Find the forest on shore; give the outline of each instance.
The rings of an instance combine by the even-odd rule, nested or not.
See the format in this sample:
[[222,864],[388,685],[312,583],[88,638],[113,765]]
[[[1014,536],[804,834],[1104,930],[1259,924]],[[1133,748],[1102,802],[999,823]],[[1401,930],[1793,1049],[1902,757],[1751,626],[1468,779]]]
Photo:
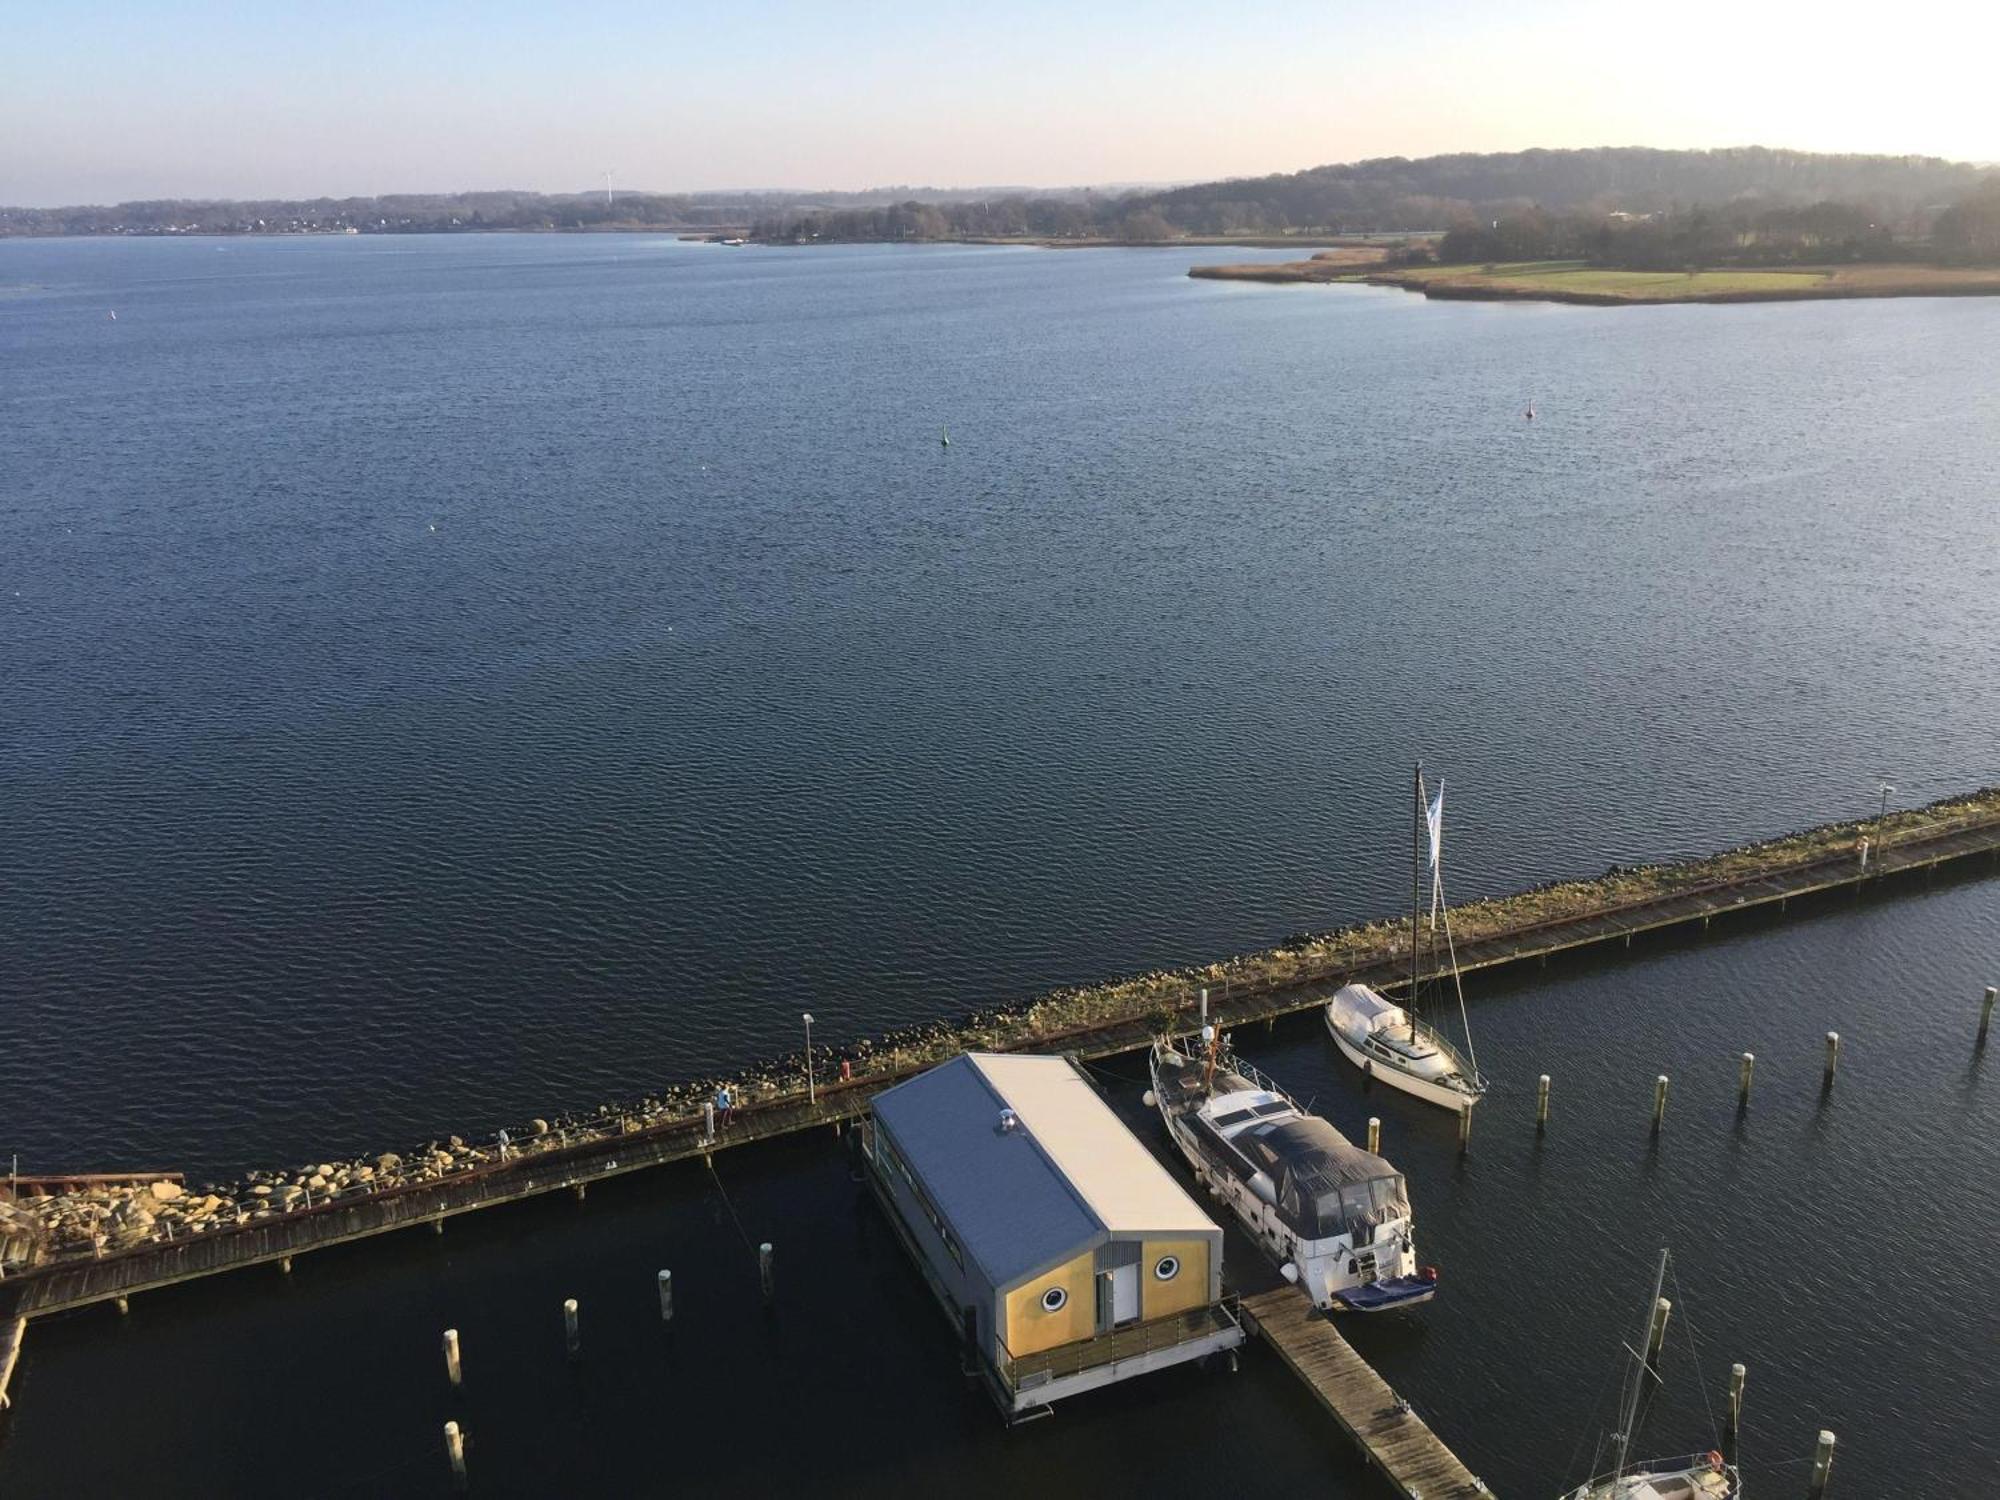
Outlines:
[[1407,260],[1474,263],[1567,259],[1638,269],[1927,260],[1964,264],[2000,263],[2000,170],[1931,157],[1810,153],[1754,147],[1696,152],[1624,147],[1380,159],[1165,189],[882,189],[863,192],[737,191],[699,194],[482,192],[301,200],[211,201],[172,200],[60,208],[0,208],[0,236],[375,233],[633,230],[743,234],[771,243],[1030,240],[1054,243],[1158,243],[1217,238],[1295,240],[1365,235],[1405,236]]
[[754,237],[776,242],[1021,238],[1066,242],[1166,243],[1192,237],[1407,235],[1424,238],[1403,252],[1408,259],[1482,262],[1574,258],[1637,268],[1887,260],[1923,256],[1978,263],[2000,257],[2000,171],[1938,158],[1823,154],[1753,148],[1707,151],[1603,148],[1387,159],[1159,191],[1056,199],[1017,196],[944,202],[915,200],[828,210],[785,210],[758,219]]

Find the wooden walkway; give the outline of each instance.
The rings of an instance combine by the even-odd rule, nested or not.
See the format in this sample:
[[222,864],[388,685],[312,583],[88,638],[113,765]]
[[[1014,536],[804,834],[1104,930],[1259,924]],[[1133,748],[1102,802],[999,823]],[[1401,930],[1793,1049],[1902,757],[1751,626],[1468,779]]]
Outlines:
[[1241,1308],[1249,1328],[1267,1341],[1406,1500],[1479,1500],[1492,1494],[1347,1342],[1327,1316],[1317,1313],[1302,1292],[1290,1285],[1242,1298]]
[[[507,1161],[487,1163],[440,1179],[371,1191],[362,1186],[329,1203],[176,1241],[154,1242],[92,1258],[72,1255],[0,1279],[0,1327],[16,1316],[40,1316],[129,1295],[414,1226],[441,1226],[452,1216],[565,1189],[582,1192],[587,1183],[859,1117],[875,1094],[925,1065],[822,1086],[810,1103],[799,1090],[739,1109],[732,1124],[709,1142],[698,1117],[639,1124],[624,1133],[589,1132],[539,1139]],[[2000,852],[2000,818],[1879,849],[1864,872],[1853,855],[1828,856],[1760,875],[1520,927],[1459,946],[1461,968],[1480,971],[1621,940],[1628,947],[1635,935],[1760,909],[1783,909],[1790,901]],[[1210,996],[1212,1013],[1223,1026],[1249,1023],[1319,1006],[1337,985],[1357,980],[1392,987],[1408,979],[1406,960],[1386,951],[1369,962]],[[1148,1018],[1131,1016],[1040,1037],[1034,1048],[1097,1060],[1145,1046],[1151,1038]]]

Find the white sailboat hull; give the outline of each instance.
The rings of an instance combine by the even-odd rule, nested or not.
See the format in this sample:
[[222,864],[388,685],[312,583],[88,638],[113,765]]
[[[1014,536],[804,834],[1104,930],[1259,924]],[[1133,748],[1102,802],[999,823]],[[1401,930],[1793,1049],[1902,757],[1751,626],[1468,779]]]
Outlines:
[[1338,1028],[1329,1013],[1325,1018],[1329,1032],[1342,1054],[1353,1064],[1375,1079],[1433,1105],[1456,1112],[1468,1112],[1480,1097],[1443,1083],[1420,1077],[1396,1067],[1389,1061],[1368,1056]]

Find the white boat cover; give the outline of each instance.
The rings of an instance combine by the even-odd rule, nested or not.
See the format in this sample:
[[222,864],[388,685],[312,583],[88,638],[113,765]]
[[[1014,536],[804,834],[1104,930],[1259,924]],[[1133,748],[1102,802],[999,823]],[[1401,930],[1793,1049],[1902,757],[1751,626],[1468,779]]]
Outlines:
[[1391,1003],[1367,985],[1351,984],[1338,991],[1329,1003],[1328,1015],[1332,1023],[1343,1035],[1356,1040],[1387,1025],[1407,1025],[1407,1015],[1402,1008]]

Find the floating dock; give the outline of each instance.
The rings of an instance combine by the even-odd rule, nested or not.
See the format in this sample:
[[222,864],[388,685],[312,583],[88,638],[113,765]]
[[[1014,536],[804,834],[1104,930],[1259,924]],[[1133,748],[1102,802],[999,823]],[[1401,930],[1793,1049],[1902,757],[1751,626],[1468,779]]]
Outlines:
[[[368,1185],[308,1207],[175,1239],[153,1239],[125,1249],[59,1255],[0,1278],[0,1321],[65,1311],[226,1271],[275,1261],[287,1270],[294,1255],[397,1230],[431,1225],[441,1232],[448,1217],[569,1188],[580,1197],[589,1182],[679,1161],[707,1157],[729,1147],[841,1123],[865,1113],[873,1094],[942,1060],[935,1054],[807,1090],[803,1085],[737,1109],[729,1125],[710,1137],[700,1115],[649,1121],[618,1114],[517,1145],[506,1159],[485,1161],[437,1179],[376,1188]],[[2000,812],[1984,805],[1975,812],[1868,849],[1866,837],[1784,863],[1764,862],[1739,877],[1680,888],[1649,899],[1602,902],[1551,920],[1522,922],[1459,944],[1461,970],[1491,970],[1635,937],[1757,910],[1782,911],[1790,902],[2000,854]],[[1225,986],[1209,1005],[1219,1025],[1241,1025],[1319,1006],[1338,985],[1358,981],[1389,989],[1408,979],[1407,953],[1390,944],[1334,962],[1301,963],[1281,977]],[[974,1033],[952,1040],[957,1046],[1063,1052],[1089,1061],[1144,1047],[1158,1023],[1155,1001],[1142,1006],[1019,1042]],[[1878,824],[1853,825],[1879,834]]]
[[1317,1313],[1299,1289],[1288,1286],[1242,1298],[1241,1308],[1246,1324],[1276,1351],[1405,1500],[1489,1500],[1493,1492],[1471,1472],[1352,1347],[1327,1316]]

